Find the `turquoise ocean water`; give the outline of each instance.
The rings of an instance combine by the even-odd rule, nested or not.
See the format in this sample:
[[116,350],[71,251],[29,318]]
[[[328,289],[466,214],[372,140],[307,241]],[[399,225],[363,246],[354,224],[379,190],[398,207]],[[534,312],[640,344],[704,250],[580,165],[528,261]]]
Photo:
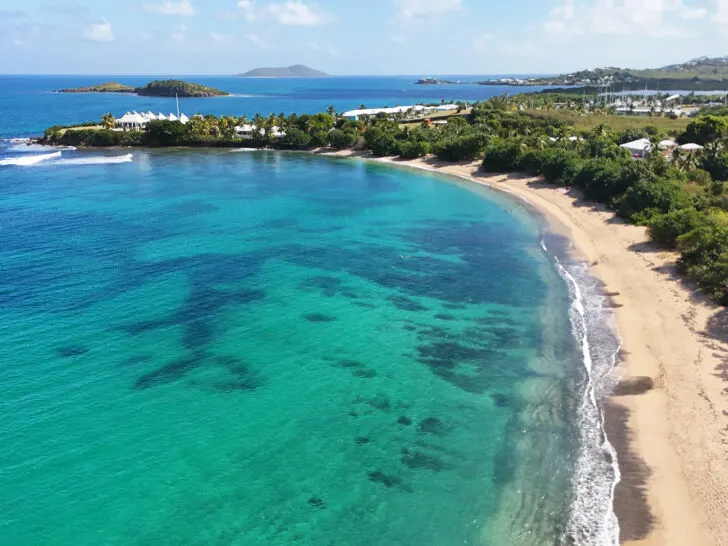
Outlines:
[[366,163],[276,152],[192,151],[62,151],[37,162],[48,150],[23,151],[6,141],[0,147],[0,471],[0,544],[116,544],[489,545],[612,544],[616,533],[609,500],[615,476],[592,396],[601,393],[596,378],[611,365],[617,342],[606,327],[599,286],[585,275],[583,266],[563,257],[563,242],[548,234],[530,209],[491,191],[441,176]]

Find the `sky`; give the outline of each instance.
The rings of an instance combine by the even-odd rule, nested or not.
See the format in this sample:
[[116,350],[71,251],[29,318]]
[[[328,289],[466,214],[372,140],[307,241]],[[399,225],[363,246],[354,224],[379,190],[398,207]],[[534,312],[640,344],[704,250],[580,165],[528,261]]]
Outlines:
[[681,62],[700,56],[728,56],[728,0],[239,0],[0,0],[0,74],[151,74],[230,75],[261,66],[284,66],[301,63],[336,75],[545,74],[608,66],[646,68]]

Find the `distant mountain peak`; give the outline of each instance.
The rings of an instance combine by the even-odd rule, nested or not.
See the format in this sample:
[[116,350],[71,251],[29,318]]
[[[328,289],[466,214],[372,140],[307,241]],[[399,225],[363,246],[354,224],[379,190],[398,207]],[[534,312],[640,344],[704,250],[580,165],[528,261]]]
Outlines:
[[257,68],[241,74],[238,74],[237,77],[255,78],[319,78],[329,77],[329,75],[323,72],[303,65],[298,64],[285,67],[269,67]]

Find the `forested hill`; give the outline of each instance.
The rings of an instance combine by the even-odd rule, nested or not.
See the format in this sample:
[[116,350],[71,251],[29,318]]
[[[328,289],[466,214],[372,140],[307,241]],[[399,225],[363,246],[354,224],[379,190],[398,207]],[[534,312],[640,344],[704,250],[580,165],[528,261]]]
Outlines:
[[[675,64],[653,69],[635,69],[610,67],[584,70],[562,75],[527,79],[515,84],[534,86],[578,86],[597,87],[613,86],[620,90],[637,90],[645,88],[664,91],[677,90],[699,91],[728,90],[728,57],[709,58],[702,57],[679,64]],[[489,81],[482,84],[494,84],[498,81]]]
[[257,68],[242,74],[238,74],[237,77],[254,78],[319,78],[328,77],[330,75],[303,65],[293,65],[288,67],[277,67]]
[[142,87],[135,90],[138,95],[147,96],[174,97],[174,96],[199,98],[204,97],[212,97],[230,95],[227,92],[198,84],[179,80],[155,80]]

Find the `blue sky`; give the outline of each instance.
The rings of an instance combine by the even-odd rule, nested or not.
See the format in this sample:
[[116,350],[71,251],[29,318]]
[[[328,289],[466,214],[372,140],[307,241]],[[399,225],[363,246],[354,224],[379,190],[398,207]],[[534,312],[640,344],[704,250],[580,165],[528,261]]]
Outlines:
[[0,73],[139,74],[232,74],[259,66],[275,66],[302,63],[335,74],[410,74],[414,75],[558,72],[602,66],[650,67],[679,62],[703,55],[728,56],[728,0],[366,0],[23,0],[0,0]]

